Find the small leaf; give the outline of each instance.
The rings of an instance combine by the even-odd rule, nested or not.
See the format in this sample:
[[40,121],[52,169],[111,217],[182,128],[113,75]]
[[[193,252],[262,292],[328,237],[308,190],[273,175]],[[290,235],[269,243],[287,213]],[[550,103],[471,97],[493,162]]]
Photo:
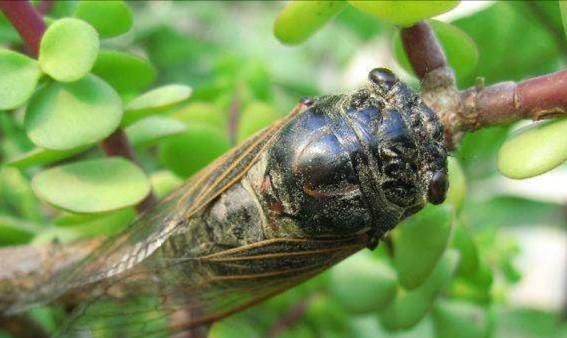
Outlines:
[[171,116],[190,125],[194,123],[204,123],[218,128],[222,130],[226,130],[227,117],[223,110],[218,106],[208,102],[192,102],[178,110],[173,112]]
[[448,160],[449,186],[445,203],[453,206],[456,210],[460,210],[466,196],[466,178],[462,168],[461,167],[458,160],[454,157],[449,157]]
[[300,1],[296,0],[288,3],[285,7],[278,15],[274,24],[274,33],[278,40],[285,44],[294,45],[300,44],[309,38],[327,22],[345,8],[347,4],[345,1]]
[[11,245],[25,244],[31,241],[35,234],[39,230],[39,226],[27,223],[26,221],[21,220],[8,216],[4,215],[0,215],[0,246]]
[[479,268],[479,254],[477,246],[467,226],[460,221],[455,227],[452,243],[455,248],[459,250],[461,259],[460,260],[458,270],[458,274],[466,277],[469,276],[474,276],[477,272]]
[[134,164],[122,158],[105,158],[78,162],[48,169],[34,176],[32,180],[32,187],[35,193],[42,199],[58,208],[78,213],[90,213],[111,211],[134,205],[144,199],[150,191],[150,182],[142,170]]
[[99,49],[99,41],[97,32],[94,28],[82,20],[71,18],[64,18],[57,21],[50,25],[44,34],[40,43],[39,60],[39,64],[42,70],[55,79],[62,82],[71,82],[79,80],[88,74],[95,63]]
[[395,270],[380,260],[373,259],[370,253],[366,252],[360,252],[334,267],[331,271],[331,281],[329,286],[331,293],[337,301],[350,312],[362,314],[381,310],[387,306],[394,298],[396,294],[397,282],[396,274]]
[[[454,25],[434,20],[429,21],[436,34],[446,54],[448,62],[455,71],[459,77],[465,77],[473,73],[477,66],[479,58],[479,53],[476,43],[463,31]],[[394,40],[394,53],[399,64],[408,72],[413,73],[413,69],[408,59],[402,44],[399,31],[395,33]]]
[[397,1],[358,1],[348,0],[353,7],[395,24],[403,26],[410,26],[418,21],[433,17],[448,11],[452,9],[458,5],[459,1],[454,0],[430,1],[415,0]]
[[177,84],[173,84],[157,88],[145,93],[134,99],[127,104],[123,124],[127,125],[148,115],[164,112],[169,110],[190,97],[192,90],[189,86]]
[[520,179],[527,178],[539,175],[551,170],[563,163],[567,160],[567,122],[567,118],[563,118],[552,121],[541,123],[523,129],[514,134],[511,138],[504,143],[500,149],[498,156],[498,169],[505,176],[516,179]]
[[383,327],[390,331],[405,329],[409,329],[415,325],[424,317],[439,294],[449,283],[455,271],[459,258],[458,252],[448,249],[436,265],[434,270],[424,283],[419,287],[413,290],[408,291],[399,289],[395,299],[385,310],[380,313],[380,321]]
[[183,134],[172,137],[162,142],[159,151],[159,157],[162,163],[176,174],[183,178],[190,176],[211,162],[230,148],[229,142],[225,134],[213,127],[205,124],[194,124],[189,126],[187,131]]
[[93,68],[92,73],[100,77],[113,87],[118,92],[122,95],[130,95],[137,94],[142,90],[146,89],[156,78],[156,71],[152,64],[144,58],[129,54],[116,51],[101,51],[98,55],[97,59]]
[[394,264],[398,272],[400,285],[407,289],[413,289],[421,285],[429,276],[445,250],[448,242],[453,218],[453,209],[446,206],[435,206],[429,205],[421,211],[407,220],[398,225],[393,235],[395,251],[394,256]]
[[30,101],[27,108],[24,123],[29,138],[36,144],[47,149],[58,150],[67,150],[94,143],[99,141],[111,134],[119,125],[122,115],[122,103],[116,92],[105,82],[93,75],[89,75],[82,80],[71,83],[61,83],[53,82],[46,85],[36,92]]
[[41,72],[36,61],[24,55],[8,50],[0,49],[0,110],[8,110],[16,108],[22,105],[31,97],[39,79]]
[[261,129],[269,125],[275,121],[280,117],[272,107],[266,104],[259,102],[253,102],[248,105],[241,115],[238,121],[237,136],[237,142],[241,142]]
[[154,191],[158,198],[161,198],[165,196],[176,188],[180,186],[183,182],[179,177],[175,175],[171,172],[167,170],[162,170],[151,174],[150,179]]
[[80,153],[91,147],[87,146],[85,147],[80,147],[69,150],[57,151],[59,150],[51,150],[43,148],[38,147],[9,160],[7,163],[9,165],[19,169],[25,169],[30,167],[44,165],[49,164],[71,157]]
[[126,208],[105,213],[89,214],[65,214],[54,219],[54,225],[61,227],[72,228],[82,235],[82,237],[90,237],[103,235],[108,236],[114,234],[123,229],[135,219],[136,215],[134,208]]
[[91,24],[98,32],[102,38],[108,38],[120,35],[129,31],[133,22],[132,10],[123,1],[109,0],[98,1],[96,0],[80,0],[75,13],[75,16]]
[[186,132],[187,128],[185,124],[177,120],[165,117],[157,116],[150,116],[132,124],[125,130],[130,141],[134,145],[138,147],[145,147],[156,143],[166,137]]
[[440,338],[482,338],[490,336],[488,333],[490,325],[486,310],[480,306],[462,301],[456,300],[441,300],[435,304],[433,311],[433,317],[435,333],[435,337]]

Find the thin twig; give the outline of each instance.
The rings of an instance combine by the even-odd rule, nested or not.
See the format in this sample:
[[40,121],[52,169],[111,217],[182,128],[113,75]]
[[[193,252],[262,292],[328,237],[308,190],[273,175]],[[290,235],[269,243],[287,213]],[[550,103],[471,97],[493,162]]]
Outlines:
[[237,131],[240,118],[240,115],[242,107],[240,96],[241,91],[239,84],[235,88],[231,103],[230,102],[228,125],[228,135],[230,143],[233,147],[236,143]]
[[39,50],[39,46],[41,38],[46,29],[46,25],[40,14],[35,10],[29,1],[10,1],[2,0],[0,3],[0,8],[12,25],[18,32],[26,44],[33,56],[37,57]]

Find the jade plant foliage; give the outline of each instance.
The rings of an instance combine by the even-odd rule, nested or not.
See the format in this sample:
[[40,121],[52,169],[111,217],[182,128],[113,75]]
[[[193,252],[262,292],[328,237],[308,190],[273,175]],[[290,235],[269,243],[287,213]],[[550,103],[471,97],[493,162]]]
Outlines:
[[[302,97],[354,89],[353,76],[361,83],[370,67],[390,66],[412,85],[419,86],[401,44],[399,29],[427,19],[437,34],[458,79],[459,88],[525,78],[559,70],[567,59],[567,40],[563,34],[565,5],[556,1],[534,2],[497,2],[449,20],[436,17],[463,5],[457,1],[293,1],[289,2],[73,1],[55,1],[45,16],[48,25],[36,56],[30,55],[10,22],[0,13],[0,245],[41,244],[56,239],[63,242],[112,234],[127,226],[135,217],[135,206],[152,191],[160,198],[233,146],[286,114]],[[278,329],[279,337],[411,337],[468,338],[557,337],[567,334],[567,328],[559,323],[557,310],[520,307],[510,302],[510,290],[523,279],[515,264],[520,251],[517,243],[507,234],[521,226],[536,226],[542,223],[561,228],[561,204],[498,191],[480,191],[475,187],[506,176],[519,179],[541,175],[557,167],[564,170],[567,157],[567,120],[557,120],[520,129],[510,126],[486,129],[467,135],[449,161],[450,187],[448,200],[439,207],[430,206],[398,226],[376,250],[360,252],[319,276],[264,303],[211,325],[210,338],[263,337],[299,306],[303,311],[295,320]],[[104,155],[103,147],[110,136],[123,132],[133,148],[139,162]],[[50,331],[62,313],[48,308],[34,317]]]

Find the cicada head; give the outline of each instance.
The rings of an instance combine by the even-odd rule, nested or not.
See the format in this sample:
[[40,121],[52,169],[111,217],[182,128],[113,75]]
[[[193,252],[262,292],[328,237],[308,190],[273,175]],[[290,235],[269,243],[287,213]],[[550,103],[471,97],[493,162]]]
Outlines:
[[419,95],[414,92],[388,69],[376,68],[369,73],[367,86],[353,94],[347,104],[347,114],[353,128],[368,146],[369,163],[374,163],[375,180],[371,184],[375,184],[382,192],[387,201],[403,210],[402,217],[415,213],[427,203],[439,204],[444,201],[448,187],[447,168],[447,152],[444,142],[443,126],[435,113],[423,103]]

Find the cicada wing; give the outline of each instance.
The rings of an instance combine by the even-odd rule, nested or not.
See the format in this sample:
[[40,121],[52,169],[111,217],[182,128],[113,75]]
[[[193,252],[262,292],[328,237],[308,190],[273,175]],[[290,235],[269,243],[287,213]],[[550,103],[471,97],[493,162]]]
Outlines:
[[349,238],[320,240],[296,239],[273,239],[227,250],[208,256],[173,259],[165,257],[153,256],[141,264],[138,270],[127,271],[98,297],[100,301],[83,306],[61,336],[68,337],[84,336],[87,332],[93,337],[167,337],[174,333],[186,330],[210,323],[246,308],[302,282],[364,247],[367,239],[362,236]]

